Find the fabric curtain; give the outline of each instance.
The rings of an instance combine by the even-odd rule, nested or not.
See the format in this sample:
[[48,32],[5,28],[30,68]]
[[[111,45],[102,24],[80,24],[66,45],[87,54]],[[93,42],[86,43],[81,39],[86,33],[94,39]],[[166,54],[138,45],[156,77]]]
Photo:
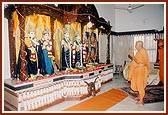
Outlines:
[[18,63],[18,59],[20,48],[20,33],[19,22],[18,15],[16,11],[14,11],[13,14],[13,20],[14,24],[13,31],[13,37],[15,37],[15,41],[16,53],[16,63]]
[[102,63],[106,63],[107,57],[107,34],[101,34],[100,32],[99,37],[99,42],[98,40],[99,44],[99,50],[98,48],[99,52],[99,62]]
[[129,49],[133,50],[134,52],[135,54],[136,52],[136,50],[135,45],[136,41],[141,40],[144,42],[144,49],[145,47],[147,51],[150,59],[150,62],[154,62],[156,61],[157,49],[157,41],[153,40],[155,39],[155,34],[135,34],[133,35],[120,35],[116,36],[114,35],[112,36],[113,40],[113,64],[116,65],[123,65],[124,63],[124,61],[130,61],[130,59],[128,57],[128,53]]
[[50,17],[48,16],[36,14],[33,15],[27,16],[26,15],[25,26],[25,36],[27,37],[28,32],[32,29],[35,29],[36,31],[36,38],[37,40],[41,40],[42,36],[42,34],[43,30],[47,28],[48,29],[51,31]]
[[81,37],[81,24],[77,22],[72,22],[70,25],[70,38],[72,43],[73,43],[76,37],[75,37],[77,33],[80,35],[80,39]]
[[61,41],[64,36],[63,28],[63,24],[57,20],[55,20],[54,23],[54,33],[53,40],[54,38],[53,42],[54,41],[53,45],[54,49],[53,47],[54,51],[55,61],[59,68],[61,68],[61,57],[62,59],[61,54],[62,50],[61,49]]
[[124,61],[128,61],[129,60],[128,55],[128,51],[131,47],[132,50],[134,46],[133,37],[135,36],[131,35],[123,35],[119,36],[115,36],[111,37],[113,38],[113,53],[112,51],[113,55],[113,64],[116,65],[123,65],[124,63]]
[[[155,34],[137,34],[139,35],[134,35],[134,46],[136,42],[136,41],[140,40],[143,41],[144,45],[144,48],[147,50],[149,57],[151,63],[155,62],[157,57],[157,41],[153,39],[155,39]],[[135,49],[135,45],[134,47],[134,52],[135,54],[137,50]]]

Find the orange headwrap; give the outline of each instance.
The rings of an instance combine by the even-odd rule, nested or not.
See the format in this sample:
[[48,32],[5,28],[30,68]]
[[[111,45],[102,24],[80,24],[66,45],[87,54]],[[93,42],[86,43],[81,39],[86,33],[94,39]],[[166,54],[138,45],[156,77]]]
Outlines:
[[165,40],[161,39],[160,38],[158,46],[160,47],[164,45],[164,41]]

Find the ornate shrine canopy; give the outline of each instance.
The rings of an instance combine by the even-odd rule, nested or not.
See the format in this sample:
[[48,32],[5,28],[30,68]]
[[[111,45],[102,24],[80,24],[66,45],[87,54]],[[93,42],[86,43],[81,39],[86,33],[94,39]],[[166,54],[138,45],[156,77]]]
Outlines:
[[[56,19],[63,23],[71,22],[74,21],[82,23],[84,26],[87,22],[91,21],[95,24],[95,28],[98,28],[102,26],[107,30],[109,30],[111,27],[109,23],[102,17],[99,17],[99,15],[96,8],[94,4],[57,4],[59,5],[51,4],[7,4],[5,8],[5,16],[7,19],[11,19],[12,17],[12,12],[16,10],[16,9],[20,11],[20,13],[24,16],[26,16],[34,14],[38,14],[50,16],[51,18]],[[87,17],[90,16],[90,19]]]

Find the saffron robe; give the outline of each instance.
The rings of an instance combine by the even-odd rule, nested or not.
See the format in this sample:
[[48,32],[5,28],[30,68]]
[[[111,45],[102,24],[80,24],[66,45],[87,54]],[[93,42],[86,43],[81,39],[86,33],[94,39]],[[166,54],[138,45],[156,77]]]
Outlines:
[[158,48],[159,55],[160,65],[160,82],[161,80],[163,84],[164,82],[164,48],[162,46],[159,50]]
[[[131,88],[133,91],[137,91],[139,92],[139,96],[141,100],[145,95],[145,88],[147,84],[147,78],[149,74],[150,70],[150,63],[149,58],[147,52],[143,47],[142,49],[137,52],[135,56],[135,59],[136,57],[138,63],[133,60],[131,63],[130,67],[128,68],[130,69],[128,77],[128,81],[131,81]],[[138,65],[139,64],[137,63],[144,64],[144,66],[140,67],[138,67]]]

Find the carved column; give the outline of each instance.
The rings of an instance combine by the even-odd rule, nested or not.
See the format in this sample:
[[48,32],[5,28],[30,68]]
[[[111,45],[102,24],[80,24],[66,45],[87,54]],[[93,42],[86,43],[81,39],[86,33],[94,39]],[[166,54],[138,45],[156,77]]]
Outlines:
[[[99,62],[99,43],[98,45],[99,41],[97,41],[97,47],[96,51],[97,49],[96,61],[98,64]],[[98,36],[97,35],[97,37],[98,37]],[[98,38],[98,40],[99,40],[99,39]]]
[[55,53],[53,45],[54,46],[54,19],[53,18],[49,18],[52,20],[50,20],[51,26],[51,34],[52,44],[53,42],[52,46],[53,44],[52,48],[52,52],[55,57]]
[[19,16],[19,20],[20,24],[19,23],[20,29],[20,38],[21,42],[20,51],[21,64],[20,75],[20,80],[23,81],[27,80],[28,76],[28,74],[26,70],[26,66],[27,62],[25,59],[26,55],[25,46],[25,41],[24,43],[25,37],[25,18],[24,14],[25,10],[24,5],[21,5],[19,12],[20,12]]
[[14,23],[12,17],[9,19],[8,20],[8,24],[9,30],[8,28],[9,32],[9,42],[10,56],[10,66],[11,78],[15,78],[16,63],[16,54],[15,41],[15,37],[13,37],[13,29]]
[[109,31],[107,37],[107,58],[106,63],[109,64],[110,64],[110,37],[111,31],[111,27],[110,25]]

